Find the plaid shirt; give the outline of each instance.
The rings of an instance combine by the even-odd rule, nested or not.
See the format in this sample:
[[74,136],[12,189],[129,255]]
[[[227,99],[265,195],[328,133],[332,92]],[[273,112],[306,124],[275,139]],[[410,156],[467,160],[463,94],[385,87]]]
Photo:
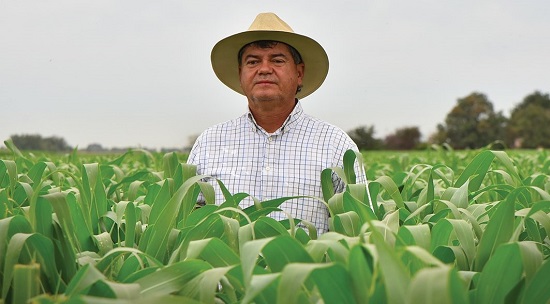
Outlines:
[[[188,163],[197,165],[197,173],[221,180],[232,194],[244,192],[262,201],[289,196],[310,196],[322,198],[322,192],[320,176],[323,169],[343,166],[343,155],[349,149],[357,150],[357,146],[346,133],[337,127],[305,114],[299,101],[280,129],[270,134],[257,125],[250,111],[236,119],[219,124],[207,129],[199,136],[190,153]],[[316,226],[318,233],[325,233],[328,229],[328,210],[320,200],[308,198],[288,200],[279,207],[294,217],[311,222]],[[217,204],[225,201],[215,179],[208,179],[215,188]],[[333,173],[333,183],[336,191],[341,193],[346,185]],[[366,183],[365,170],[359,170],[356,164],[357,183]],[[274,212],[269,215],[278,220],[288,218],[283,212]],[[247,198],[239,204],[243,209],[253,204],[252,199]]]

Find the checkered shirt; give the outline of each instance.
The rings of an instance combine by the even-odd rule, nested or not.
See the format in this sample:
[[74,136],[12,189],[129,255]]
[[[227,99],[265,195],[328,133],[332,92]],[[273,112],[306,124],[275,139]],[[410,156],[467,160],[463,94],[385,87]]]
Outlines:
[[[256,123],[251,113],[249,112],[235,119],[210,127],[199,136],[190,153],[187,163],[196,165],[198,174],[214,177],[208,181],[214,186],[217,204],[224,202],[224,197],[215,179],[220,179],[232,194],[244,192],[261,201],[290,196],[312,196],[320,199],[306,198],[288,200],[281,204],[279,208],[291,214],[293,218],[305,220],[312,223],[316,226],[318,233],[325,233],[328,229],[328,210],[322,202],[321,173],[326,168],[343,166],[343,155],[349,149],[357,150],[357,146],[345,132],[339,128],[304,113],[301,105],[298,101],[294,109],[281,127],[273,133],[268,133]],[[337,175],[333,173],[333,184],[336,192],[342,192],[345,185]],[[364,171],[356,164],[357,183],[366,183]],[[269,215],[277,220],[288,219],[283,212],[274,212]],[[252,198],[247,198],[239,204],[243,209],[253,204]]]

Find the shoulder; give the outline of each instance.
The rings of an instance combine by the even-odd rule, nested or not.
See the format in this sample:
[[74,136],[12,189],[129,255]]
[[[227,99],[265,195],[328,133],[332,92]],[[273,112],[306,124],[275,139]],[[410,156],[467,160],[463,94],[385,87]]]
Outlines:
[[203,131],[197,138],[191,150],[188,158],[189,162],[197,162],[196,158],[202,156],[206,155],[206,151],[219,148],[229,139],[237,137],[248,125],[246,122],[246,115],[239,116],[240,117],[217,124],[210,127]]
[[339,127],[328,122],[312,116],[307,114],[304,114],[303,122],[301,127],[309,130],[313,133],[318,137],[323,138],[334,144],[347,146],[356,147],[355,143],[353,141],[346,132]]
[[206,140],[210,138],[223,136],[225,137],[232,132],[236,132],[246,126],[246,114],[241,116],[234,119],[219,123],[208,128],[201,133],[197,139],[197,141],[201,141]]

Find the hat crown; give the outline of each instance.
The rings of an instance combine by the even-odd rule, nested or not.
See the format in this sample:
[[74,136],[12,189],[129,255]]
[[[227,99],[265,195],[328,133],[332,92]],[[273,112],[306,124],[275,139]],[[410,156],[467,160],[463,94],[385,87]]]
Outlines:
[[276,15],[277,14],[271,13],[262,13],[258,14],[248,30],[251,31],[281,31],[295,33],[290,26]]

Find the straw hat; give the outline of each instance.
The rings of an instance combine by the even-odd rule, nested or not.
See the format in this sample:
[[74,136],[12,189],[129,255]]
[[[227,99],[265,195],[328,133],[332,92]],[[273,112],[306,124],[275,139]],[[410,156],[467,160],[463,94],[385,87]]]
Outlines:
[[218,42],[213,48],[211,54],[211,61],[213,69],[216,75],[226,86],[239,93],[245,95],[240,85],[237,59],[239,50],[245,45],[252,42],[260,40],[270,40],[282,42],[292,46],[299,52],[305,65],[305,71],[303,81],[303,87],[301,91],[297,93],[296,98],[303,98],[312,93],[321,86],[327,75],[329,66],[328,57],[322,46],[314,40],[306,36],[294,33],[290,26],[273,13],[260,13],[254,21],[247,31],[232,35]]

